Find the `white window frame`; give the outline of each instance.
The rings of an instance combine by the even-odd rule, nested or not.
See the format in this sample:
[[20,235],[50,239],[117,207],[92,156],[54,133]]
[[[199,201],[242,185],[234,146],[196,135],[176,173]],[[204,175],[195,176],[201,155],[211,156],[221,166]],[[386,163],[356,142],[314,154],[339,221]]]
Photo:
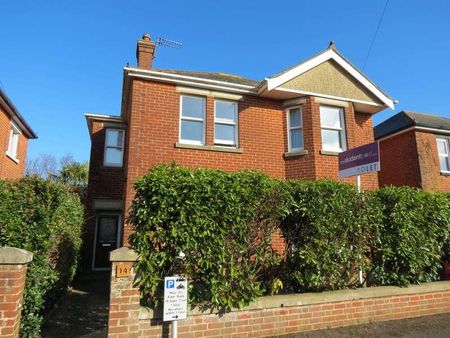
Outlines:
[[[214,145],[225,146],[238,147],[238,103],[235,101],[220,99],[215,99],[214,104]],[[233,103],[234,107],[235,121],[227,119],[219,118],[216,115],[217,110],[216,105],[218,101],[223,102]],[[224,140],[216,138],[215,131],[216,124],[234,126],[235,132],[235,136],[233,141],[228,140]]]
[[12,123],[11,122],[11,126],[9,136],[8,147],[6,153],[8,156],[17,162],[19,161],[18,158],[19,143],[20,135],[21,134],[20,130],[17,126]]
[[440,158],[442,157],[446,158],[447,166],[450,169],[450,163],[449,144],[449,140],[446,138],[438,137],[437,139],[436,137],[437,146],[439,142],[443,142],[445,147],[446,153],[443,157],[439,152],[439,147],[437,147],[438,156],[439,158],[439,162],[440,172],[445,173],[450,173],[450,170],[446,170],[443,170],[441,167],[440,162]]
[[[205,145],[206,123],[206,97],[191,95],[180,95],[180,102],[179,125],[179,142],[185,144],[201,145]],[[202,122],[202,141],[189,140],[183,139],[181,137],[182,122],[183,120],[187,121],[191,121]],[[191,97],[193,98],[202,99],[203,103],[202,107],[203,111],[202,118],[191,117],[183,116],[183,97]]]
[[[323,151],[338,152],[342,152],[346,150],[347,150],[346,129],[346,127],[344,115],[344,108],[335,106],[325,105],[320,105],[319,112],[319,119],[321,119],[321,115],[322,113],[321,108],[324,107],[332,108],[340,110],[339,111],[339,116],[341,124],[341,128],[326,127],[322,126],[322,124],[320,121],[321,135],[321,141],[322,145],[321,147]],[[324,148],[323,142],[322,131],[323,130],[339,131],[340,139],[342,146],[343,147],[339,149],[335,148],[334,149],[328,148]]]
[[[123,167],[124,146],[125,138],[125,131],[124,129],[112,128],[107,128],[105,131],[104,157],[103,164],[106,167]],[[108,136],[110,131],[115,131],[122,132],[123,135],[122,140],[122,144],[119,148],[119,146],[108,146]],[[121,150],[121,159],[120,164],[116,163],[111,163],[107,162],[107,150],[108,148],[112,148]]]
[[[300,151],[304,150],[304,139],[302,110],[300,106],[291,106],[286,109],[287,123],[288,129],[287,127],[288,133],[288,151],[291,152]],[[291,142],[291,131],[294,130],[301,130],[301,134],[303,147],[293,148]],[[290,120],[290,111],[295,109],[299,109],[300,117],[300,126],[296,127],[291,127]]]

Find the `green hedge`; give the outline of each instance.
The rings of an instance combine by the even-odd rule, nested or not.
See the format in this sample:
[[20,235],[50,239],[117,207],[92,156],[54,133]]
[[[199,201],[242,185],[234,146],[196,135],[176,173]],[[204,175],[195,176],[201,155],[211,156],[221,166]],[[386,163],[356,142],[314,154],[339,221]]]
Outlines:
[[[189,298],[191,304],[198,304],[221,309],[244,306],[267,291],[267,286],[273,283],[266,275],[280,261],[270,248],[271,236],[278,223],[278,213],[283,205],[284,197],[280,184],[257,172],[247,171],[232,174],[217,170],[197,169],[189,169],[174,165],[161,165],[153,168],[150,172],[135,183],[136,196],[131,208],[130,220],[135,230],[129,241],[140,256],[137,267],[143,299],[147,305],[157,305],[160,300],[161,282],[165,276],[173,275],[173,259],[181,250],[186,254],[184,272],[190,282]],[[275,278],[274,285],[279,285]]]
[[358,194],[356,187],[352,185],[328,180],[310,181],[293,180],[286,183],[291,199],[288,207],[289,213],[280,223],[286,243],[288,270],[288,277],[295,291],[313,291],[337,289],[357,286],[359,268],[368,269],[369,265],[368,257],[371,249],[375,243],[380,212],[371,194]]
[[83,208],[77,195],[70,192],[68,188],[61,184],[54,183],[37,177],[29,177],[14,181],[0,181],[0,246],[12,246],[30,251],[35,255],[29,266],[26,283],[20,333],[22,337],[38,337],[44,314],[53,307],[56,301],[66,289],[74,276],[77,265],[78,253],[81,243],[81,229],[83,221]]
[[376,196],[382,206],[382,215],[378,240],[373,259],[373,283],[384,285],[406,285],[410,283],[417,283],[433,281],[437,278],[442,267],[443,252],[448,249],[448,243],[450,231],[450,204],[445,195],[436,193],[428,193],[411,188],[404,187],[400,188],[388,187],[377,191]]

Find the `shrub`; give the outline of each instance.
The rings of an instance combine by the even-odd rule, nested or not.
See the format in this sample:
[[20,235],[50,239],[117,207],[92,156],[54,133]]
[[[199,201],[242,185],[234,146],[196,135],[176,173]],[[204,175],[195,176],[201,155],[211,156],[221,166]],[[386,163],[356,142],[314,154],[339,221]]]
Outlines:
[[442,266],[442,260],[444,245],[448,240],[450,229],[450,205],[445,195],[434,193],[428,193],[411,188],[403,187],[385,187],[376,192],[376,196],[382,205],[382,218],[378,242],[373,259],[374,268],[373,273],[374,284],[404,286],[410,283],[428,282],[436,279]]
[[24,298],[20,333],[22,337],[38,337],[45,312],[52,308],[56,301],[66,289],[74,276],[77,265],[78,252],[81,244],[81,228],[83,221],[83,209],[78,196],[70,192],[66,186],[35,177],[29,177],[14,181],[0,181],[0,246],[11,246],[25,249],[32,252],[34,256],[28,268]]
[[[134,233],[130,238],[130,242],[139,255],[137,267],[144,304],[154,306],[159,303],[161,283],[164,277],[173,274],[173,259],[182,250],[186,255],[184,266],[184,273],[190,281],[189,299],[191,304],[199,304],[224,310],[244,306],[265,292],[264,274],[278,262],[275,255],[270,249],[271,236],[277,224],[278,213],[283,203],[283,192],[280,184],[257,172],[247,171],[232,174],[217,170],[199,169],[189,169],[175,165],[160,165],[153,168],[148,174],[137,181],[135,185],[136,195],[131,207],[130,221],[134,228]],[[280,284],[276,280],[275,289]]]
[[288,276],[293,286],[296,291],[313,291],[337,289],[356,286],[358,273],[360,267],[367,271],[369,263],[367,258],[373,245],[378,224],[379,208],[374,204],[372,195],[368,193],[359,194],[353,185],[328,180],[310,181],[294,180],[285,183],[290,194],[289,213],[281,222],[281,226],[286,243],[287,254]]

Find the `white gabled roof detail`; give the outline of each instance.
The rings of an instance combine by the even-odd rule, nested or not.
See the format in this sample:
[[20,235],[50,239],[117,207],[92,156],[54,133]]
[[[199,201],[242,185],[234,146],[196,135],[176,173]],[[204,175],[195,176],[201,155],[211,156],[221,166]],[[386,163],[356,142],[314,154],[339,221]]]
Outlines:
[[356,68],[348,61],[332,48],[328,48],[328,49],[314,57],[278,75],[265,79],[267,86],[267,90],[270,91],[306,72],[323,63],[329,60],[333,60],[337,63],[372,93],[389,108],[394,109],[394,100],[389,97],[378,88],[369,80]]

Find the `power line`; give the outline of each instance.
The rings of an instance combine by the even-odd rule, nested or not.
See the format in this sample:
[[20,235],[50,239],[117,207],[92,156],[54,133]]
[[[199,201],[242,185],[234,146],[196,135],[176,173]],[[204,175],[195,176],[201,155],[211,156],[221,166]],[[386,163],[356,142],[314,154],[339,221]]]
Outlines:
[[386,0],[385,5],[383,9],[382,13],[378,22],[375,33],[372,40],[367,54],[364,62],[362,70],[364,70],[365,67],[374,44],[380,28],[381,26],[381,24],[385,14],[387,6],[388,6],[389,0]]

